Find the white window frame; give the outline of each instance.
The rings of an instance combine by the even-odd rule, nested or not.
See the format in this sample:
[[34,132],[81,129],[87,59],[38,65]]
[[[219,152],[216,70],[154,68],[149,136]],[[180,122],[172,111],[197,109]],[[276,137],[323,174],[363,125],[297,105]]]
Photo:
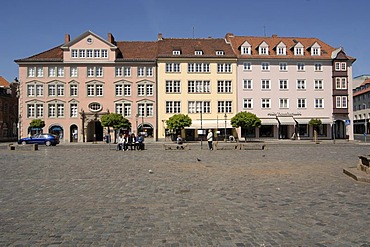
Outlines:
[[314,108],[317,109],[324,109],[324,99],[322,98],[315,98],[314,103]]
[[165,104],[166,110],[166,114],[182,113],[181,112],[181,101],[166,101]]
[[246,90],[252,90],[253,88],[253,80],[251,79],[243,79],[243,89]]
[[271,80],[269,79],[261,79],[261,90],[271,90]]
[[261,109],[271,109],[271,98],[261,98]]
[[253,98],[244,98],[243,101],[243,109],[253,109]]
[[289,86],[289,84],[287,79],[279,79],[279,90],[288,90],[289,88],[288,84]]
[[298,98],[297,101],[297,108],[300,109],[305,109],[307,106],[307,99],[305,98]]
[[324,88],[324,84],[322,79],[315,79],[314,82],[314,89],[317,90],[323,90]]
[[230,80],[218,80],[217,83],[217,93],[232,93],[232,81]]
[[261,65],[261,70],[264,71],[270,71],[270,63],[268,62],[262,62]]
[[322,64],[320,63],[315,63],[314,66],[314,71],[318,72],[321,71],[322,71]]
[[286,62],[280,62],[279,65],[279,71],[284,71],[284,72],[288,71],[288,67]]
[[179,80],[166,80],[166,86],[165,84],[166,89],[166,93],[171,94],[176,94],[181,93],[181,81]]
[[297,71],[301,71],[299,72],[305,71],[305,64],[301,62],[297,63]]
[[250,62],[243,62],[243,70],[246,71],[252,71],[252,63]]
[[288,109],[289,107],[289,99],[287,98],[279,98],[279,108],[282,109]]
[[307,86],[306,88],[306,80],[304,79],[297,79],[296,84],[296,89],[299,90],[306,90]]

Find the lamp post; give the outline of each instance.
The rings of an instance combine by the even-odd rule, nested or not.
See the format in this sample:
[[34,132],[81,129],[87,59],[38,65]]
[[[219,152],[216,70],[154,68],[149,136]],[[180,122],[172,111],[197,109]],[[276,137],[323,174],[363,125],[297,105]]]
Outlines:
[[[202,136],[203,135],[203,131],[202,120],[202,114],[203,108],[201,108],[200,112],[201,126],[201,134]],[[201,136],[201,150],[202,148],[202,139],[203,137]]]
[[[364,125],[365,129],[364,134],[364,140],[366,144],[367,138],[367,122],[366,111],[364,115],[365,115],[365,121]],[[366,105],[367,104],[363,103],[364,109],[366,109]]]
[[226,134],[226,127],[227,119],[227,115],[225,112],[224,116],[225,120],[225,127],[224,125],[225,129],[224,128],[225,132],[225,134],[224,132],[225,137],[224,141],[226,142],[227,141]]
[[138,133],[138,120],[139,114],[137,114],[135,115],[136,125],[136,131],[137,129],[136,133]]
[[333,144],[335,144],[336,129],[336,121],[333,117]]

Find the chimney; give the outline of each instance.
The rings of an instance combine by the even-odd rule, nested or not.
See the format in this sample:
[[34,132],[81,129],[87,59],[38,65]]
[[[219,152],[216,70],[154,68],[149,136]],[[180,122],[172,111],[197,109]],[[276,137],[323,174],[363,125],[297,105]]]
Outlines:
[[162,33],[158,33],[158,40],[163,40],[163,36]]
[[272,37],[273,38],[277,38],[278,35],[277,34],[273,34]]
[[113,45],[115,42],[115,40],[113,35],[111,34],[113,33],[108,33],[108,42],[112,43]]
[[65,34],[65,39],[64,43],[69,43],[70,41],[70,35],[69,34]]

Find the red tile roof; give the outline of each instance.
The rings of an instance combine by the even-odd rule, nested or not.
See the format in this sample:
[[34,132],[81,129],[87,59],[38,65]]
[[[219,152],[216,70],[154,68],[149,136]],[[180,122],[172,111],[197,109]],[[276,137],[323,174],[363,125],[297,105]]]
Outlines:
[[10,83],[4,78],[1,76],[0,77],[0,87],[10,88],[8,87],[10,87]]
[[117,60],[151,60],[155,61],[157,52],[157,42],[134,41],[120,41],[115,45],[117,46],[119,50],[119,54],[117,56]]
[[[207,57],[212,58],[218,57],[216,58],[236,58],[231,46],[226,43],[225,39],[217,38],[207,38],[203,39],[197,38],[187,38],[165,38],[158,41],[158,57],[173,57],[180,58],[199,57],[203,58]],[[173,50],[180,50],[182,54],[178,55],[173,55]],[[195,50],[199,51],[199,50],[203,51],[203,55],[195,55]],[[225,55],[216,55],[216,51],[223,51]]]
[[[276,35],[269,37],[240,36],[235,36],[232,34],[226,34],[226,38],[231,44],[235,52],[239,58],[277,58],[302,59],[302,57],[306,59],[331,59],[331,55],[335,48],[316,38],[285,37],[280,37]],[[264,41],[269,45],[269,55],[259,55],[258,52],[259,45]],[[251,45],[252,53],[251,55],[241,54],[241,45],[247,41]],[[311,56],[310,47],[317,42],[321,48],[321,56]],[[293,47],[300,42],[304,47],[304,55],[300,56],[294,55],[294,51]],[[282,41],[286,46],[286,55],[277,55],[276,46]]]

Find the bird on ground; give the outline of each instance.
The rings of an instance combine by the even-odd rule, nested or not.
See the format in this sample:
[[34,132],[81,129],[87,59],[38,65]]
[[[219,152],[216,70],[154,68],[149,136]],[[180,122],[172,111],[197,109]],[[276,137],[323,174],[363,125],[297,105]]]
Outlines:
[[149,170],[149,173],[152,174],[154,172],[151,170]]
[[198,158],[197,157],[197,161],[200,162],[202,160]]

